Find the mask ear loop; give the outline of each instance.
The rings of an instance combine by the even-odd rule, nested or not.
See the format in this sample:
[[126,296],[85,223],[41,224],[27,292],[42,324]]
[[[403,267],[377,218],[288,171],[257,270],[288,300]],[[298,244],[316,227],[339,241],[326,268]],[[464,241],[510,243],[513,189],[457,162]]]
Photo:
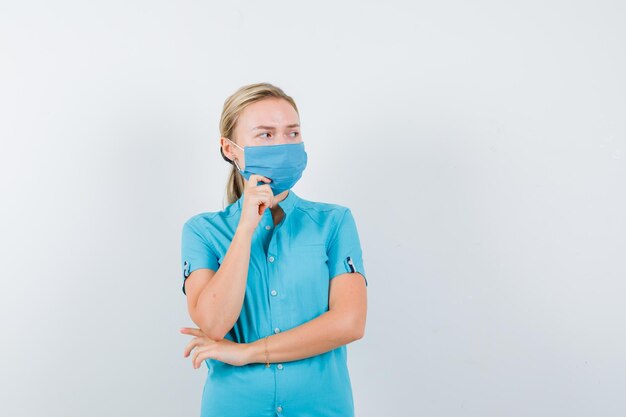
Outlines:
[[[243,151],[244,151],[244,148],[241,147],[231,140],[232,139],[226,138],[228,140],[234,145]],[[234,162],[240,172],[241,172],[241,169],[238,164],[236,159],[231,160]]]

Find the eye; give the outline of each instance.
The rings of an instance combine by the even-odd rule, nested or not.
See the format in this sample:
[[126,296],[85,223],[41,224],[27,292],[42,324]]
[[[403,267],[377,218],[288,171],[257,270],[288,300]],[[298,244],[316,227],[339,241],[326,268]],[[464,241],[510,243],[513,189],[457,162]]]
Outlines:
[[297,132],[292,132],[290,133],[295,134],[294,138],[295,137],[299,135],[299,132],[295,131]]
[[268,132],[264,132],[258,135],[259,136],[263,137],[262,136],[262,135],[269,134],[271,133]]

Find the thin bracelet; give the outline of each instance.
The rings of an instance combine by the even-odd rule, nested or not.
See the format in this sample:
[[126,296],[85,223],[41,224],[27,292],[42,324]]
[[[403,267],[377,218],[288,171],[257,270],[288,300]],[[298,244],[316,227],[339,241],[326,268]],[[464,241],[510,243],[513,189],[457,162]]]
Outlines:
[[267,345],[267,341],[269,337],[270,336],[266,336],[265,339],[265,353],[266,361],[265,368],[270,367],[269,359],[269,355]]

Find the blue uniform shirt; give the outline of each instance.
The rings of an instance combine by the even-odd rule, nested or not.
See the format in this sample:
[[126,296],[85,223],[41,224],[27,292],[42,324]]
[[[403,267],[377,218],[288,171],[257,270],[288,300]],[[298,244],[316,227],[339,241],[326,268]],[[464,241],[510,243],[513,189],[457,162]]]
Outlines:
[[[359,272],[366,281],[361,247],[355,221],[349,208],[336,204],[315,202],[303,199],[290,190],[287,197],[279,204],[286,216],[275,227],[270,210],[266,209],[252,237],[249,269],[244,300],[240,316],[225,338],[238,343],[250,343],[269,335],[296,327],[328,311],[330,280],[343,273]],[[325,353],[304,359],[279,363],[271,363],[268,369],[263,362],[236,367],[211,358],[204,360],[208,368],[201,404],[201,417],[261,417],[265,416],[302,417],[349,417],[354,415],[352,391],[347,365],[347,349],[344,345]],[[185,278],[196,269],[207,268],[217,271],[226,254],[239,222],[244,195],[219,212],[207,212],[194,215],[182,227],[183,294]],[[356,273],[353,279],[361,279]]]

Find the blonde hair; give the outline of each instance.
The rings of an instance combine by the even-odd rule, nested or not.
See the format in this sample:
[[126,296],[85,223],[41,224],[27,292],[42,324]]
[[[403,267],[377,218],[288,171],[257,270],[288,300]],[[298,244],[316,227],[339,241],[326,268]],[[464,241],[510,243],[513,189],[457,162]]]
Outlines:
[[[228,138],[237,143],[237,140],[233,136],[236,125],[241,114],[246,107],[251,104],[264,99],[272,97],[285,99],[290,103],[299,115],[295,101],[280,88],[269,83],[264,82],[260,83],[254,83],[241,87],[225,100],[221,116],[219,127],[221,136]],[[244,187],[244,178],[238,170],[233,161],[225,156],[220,145],[220,152],[224,160],[232,165],[229,175],[226,187],[227,204],[231,204],[239,199],[243,193]]]

